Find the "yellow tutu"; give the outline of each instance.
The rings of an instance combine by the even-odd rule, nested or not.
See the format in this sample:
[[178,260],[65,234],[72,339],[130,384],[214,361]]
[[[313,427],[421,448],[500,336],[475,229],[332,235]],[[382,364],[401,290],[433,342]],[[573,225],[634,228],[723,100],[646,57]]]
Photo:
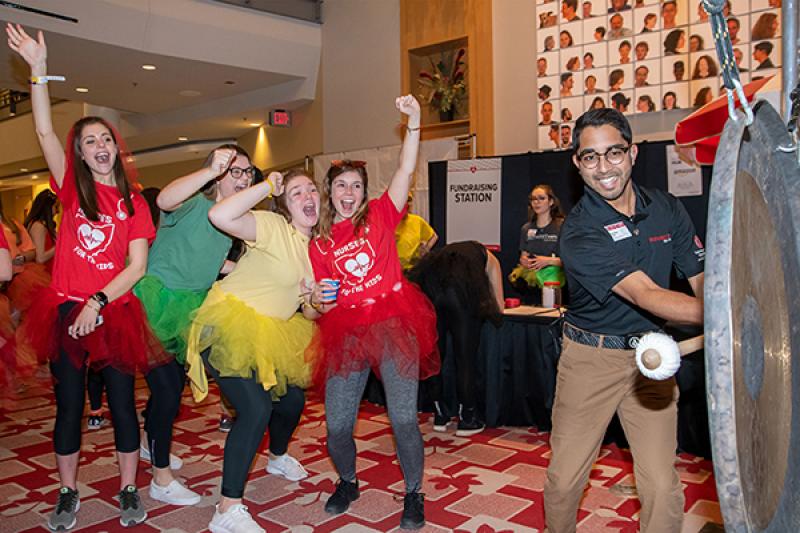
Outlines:
[[224,377],[255,378],[276,399],[285,394],[288,385],[306,388],[310,381],[310,366],[303,355],[312,337],[314,324],[297,313],[287,320],[264,316],[237,298],[224,292],[215,285],[210,291],[203,305],[196,311],[189,333],[187,352],[188,372],[195,401],[201,401],[207,394],[207,379],[200,354],[210,347],[209,363]]

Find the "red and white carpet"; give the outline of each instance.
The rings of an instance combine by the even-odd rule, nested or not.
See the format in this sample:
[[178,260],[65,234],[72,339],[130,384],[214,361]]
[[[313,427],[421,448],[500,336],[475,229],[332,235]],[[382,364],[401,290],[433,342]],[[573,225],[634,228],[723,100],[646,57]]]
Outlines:
[[[427,525],[423,532],[532,532],[544,529],[542,492],[549,456],[548,435],[531,428],[493,428],[471,438],[460,438],[451,433],[433,433],[429,415],[419,415],[426,445],[425,484]],[[384,409],[364,403],[356,429],[361,496],[344,515],[330,517],[322,508],[337,478],[326,452],[323,405],[310,398],[290,451],[312,475],[297,484],[265,473],[266,456],[257,456],[244,497],[254,518],[269,532],[379,532],[396,530],[402,508],[402,478],[395,454],[391,429]],[[59,485],[51,441],[55,406],[48,377],[19,384],[17,392],[6,391],[0,402],[0,532],[43,531]],[[173,451],[185,461],[178,475],[194,490],[203,494],[203,501],[195,507],[175,507],[151,500],[147,494],[151,475],[142,461],[138,483],[149,517],[136,531],[198,532],[205,530],[219,496],[224,434],[218,431],[219,409],[215,386],[210,397],[200,405],[195,405],[187,391],[175,432]],[[630,452],[611,446],[603,448],[591,476],[591,487],[582,502],[578,532],[636,532],[639,503],[629,489],[633,484]],[[99,430],[85,431],[79,473],[81,504],[76,531],[121,531],[115,497],[119,487],[111,426]],[[686,498],[685,533],[722,531],[711,462],[689,455],[681,455],[677,460]],[[137,393],[141,409],[148,392],[145,383],[139,379]]]

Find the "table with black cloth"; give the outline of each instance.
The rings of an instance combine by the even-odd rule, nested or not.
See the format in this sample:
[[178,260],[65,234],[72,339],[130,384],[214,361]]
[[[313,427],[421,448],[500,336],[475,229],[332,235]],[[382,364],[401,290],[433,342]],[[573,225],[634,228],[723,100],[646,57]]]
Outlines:
[[[487,322],[483,325],[476,365],[476,389],[478,410],[489,427],[506,426],[534,426],[542,432],[551,429],[551,415],[555,392],[557,367],[560,354],[562,321],[558,310],[522,306],[518,308],[505,310],[502,322],[499,327]],[[711,458],[706,403],[703,352],[683,357],[681,366],[676,376],[680,394],[678,405],[678,444],[680,450]],[[444,401],[451,413],[458,414],[455,388],[455,371],[453,359],[449,353],[444,358],[442,370],[445,376]],[[619,421],[614,416],[606,435],[605,442],[628,447]],[[367,399],[375,403],[384,404],[382,387],[372,378],[366,394]],[[432,400],[423,381],[420,388],[420,410],[432,412]],[[677,341],[701,333],[697,330],[670,328],[666,329]],[[448,341],[448,353],[452,349]]]

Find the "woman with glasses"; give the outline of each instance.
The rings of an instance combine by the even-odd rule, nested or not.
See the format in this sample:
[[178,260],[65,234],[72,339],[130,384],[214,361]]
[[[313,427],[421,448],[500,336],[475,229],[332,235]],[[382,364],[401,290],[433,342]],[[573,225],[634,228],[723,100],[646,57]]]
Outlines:
[[549,266],[562,267],[561,259],[557,256],[559,234],[564,219],[559,200],[555,195],[551,186],[546,184],[539,184],[534,187],[529,195],[528,214],[528,221],[521,227],[520,242],[520,255],[519,264],[512,272],[509,278],[517,287],[527,293],[529,288],[535,280],[536,273]]
[[[175,180],[162,190],[156,201],[163,213],[157,235],[149,254],[146,274],[133,289],[143,303],[151,328],[173,359],[170,363],[151,371],[145,376],[150,390],[144,426],[147,440],[141,447],[141,457],[152,460],[153,476],[149,490],[151,498],[174,505],[193,505],[200,501],[200,495],[186,488],[172,475],[170,451],[173,423],[178,413],[185,375],[183,367],[186,359],[186,336],[190,322],[190,315],[202,304],[209,289],[225,264],[225,259],[232,242],[231,237],[215,228],[208,219],[208,211],[218,202],[250,186],[255,172],[247,152],[236,145],[226,143],[209,154],[200,170]],[[173,456],[172,465],[178,469],[182,462]]]

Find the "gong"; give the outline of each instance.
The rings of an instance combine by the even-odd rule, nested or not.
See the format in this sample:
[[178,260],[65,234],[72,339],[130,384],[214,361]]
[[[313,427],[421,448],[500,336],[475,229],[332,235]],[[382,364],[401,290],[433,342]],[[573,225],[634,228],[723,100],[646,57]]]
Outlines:
[[713,171],[709,205],[705,275],[705,355],[708,404],[716,484],[726,532],[800,532],[800,169],[795,154],[778,151],[776,146],[792,144],[784,122],[770,105],[761,101],[754,107],[755,119],[749,127],[740,111],[738,121],[729,120],[724,128]]

